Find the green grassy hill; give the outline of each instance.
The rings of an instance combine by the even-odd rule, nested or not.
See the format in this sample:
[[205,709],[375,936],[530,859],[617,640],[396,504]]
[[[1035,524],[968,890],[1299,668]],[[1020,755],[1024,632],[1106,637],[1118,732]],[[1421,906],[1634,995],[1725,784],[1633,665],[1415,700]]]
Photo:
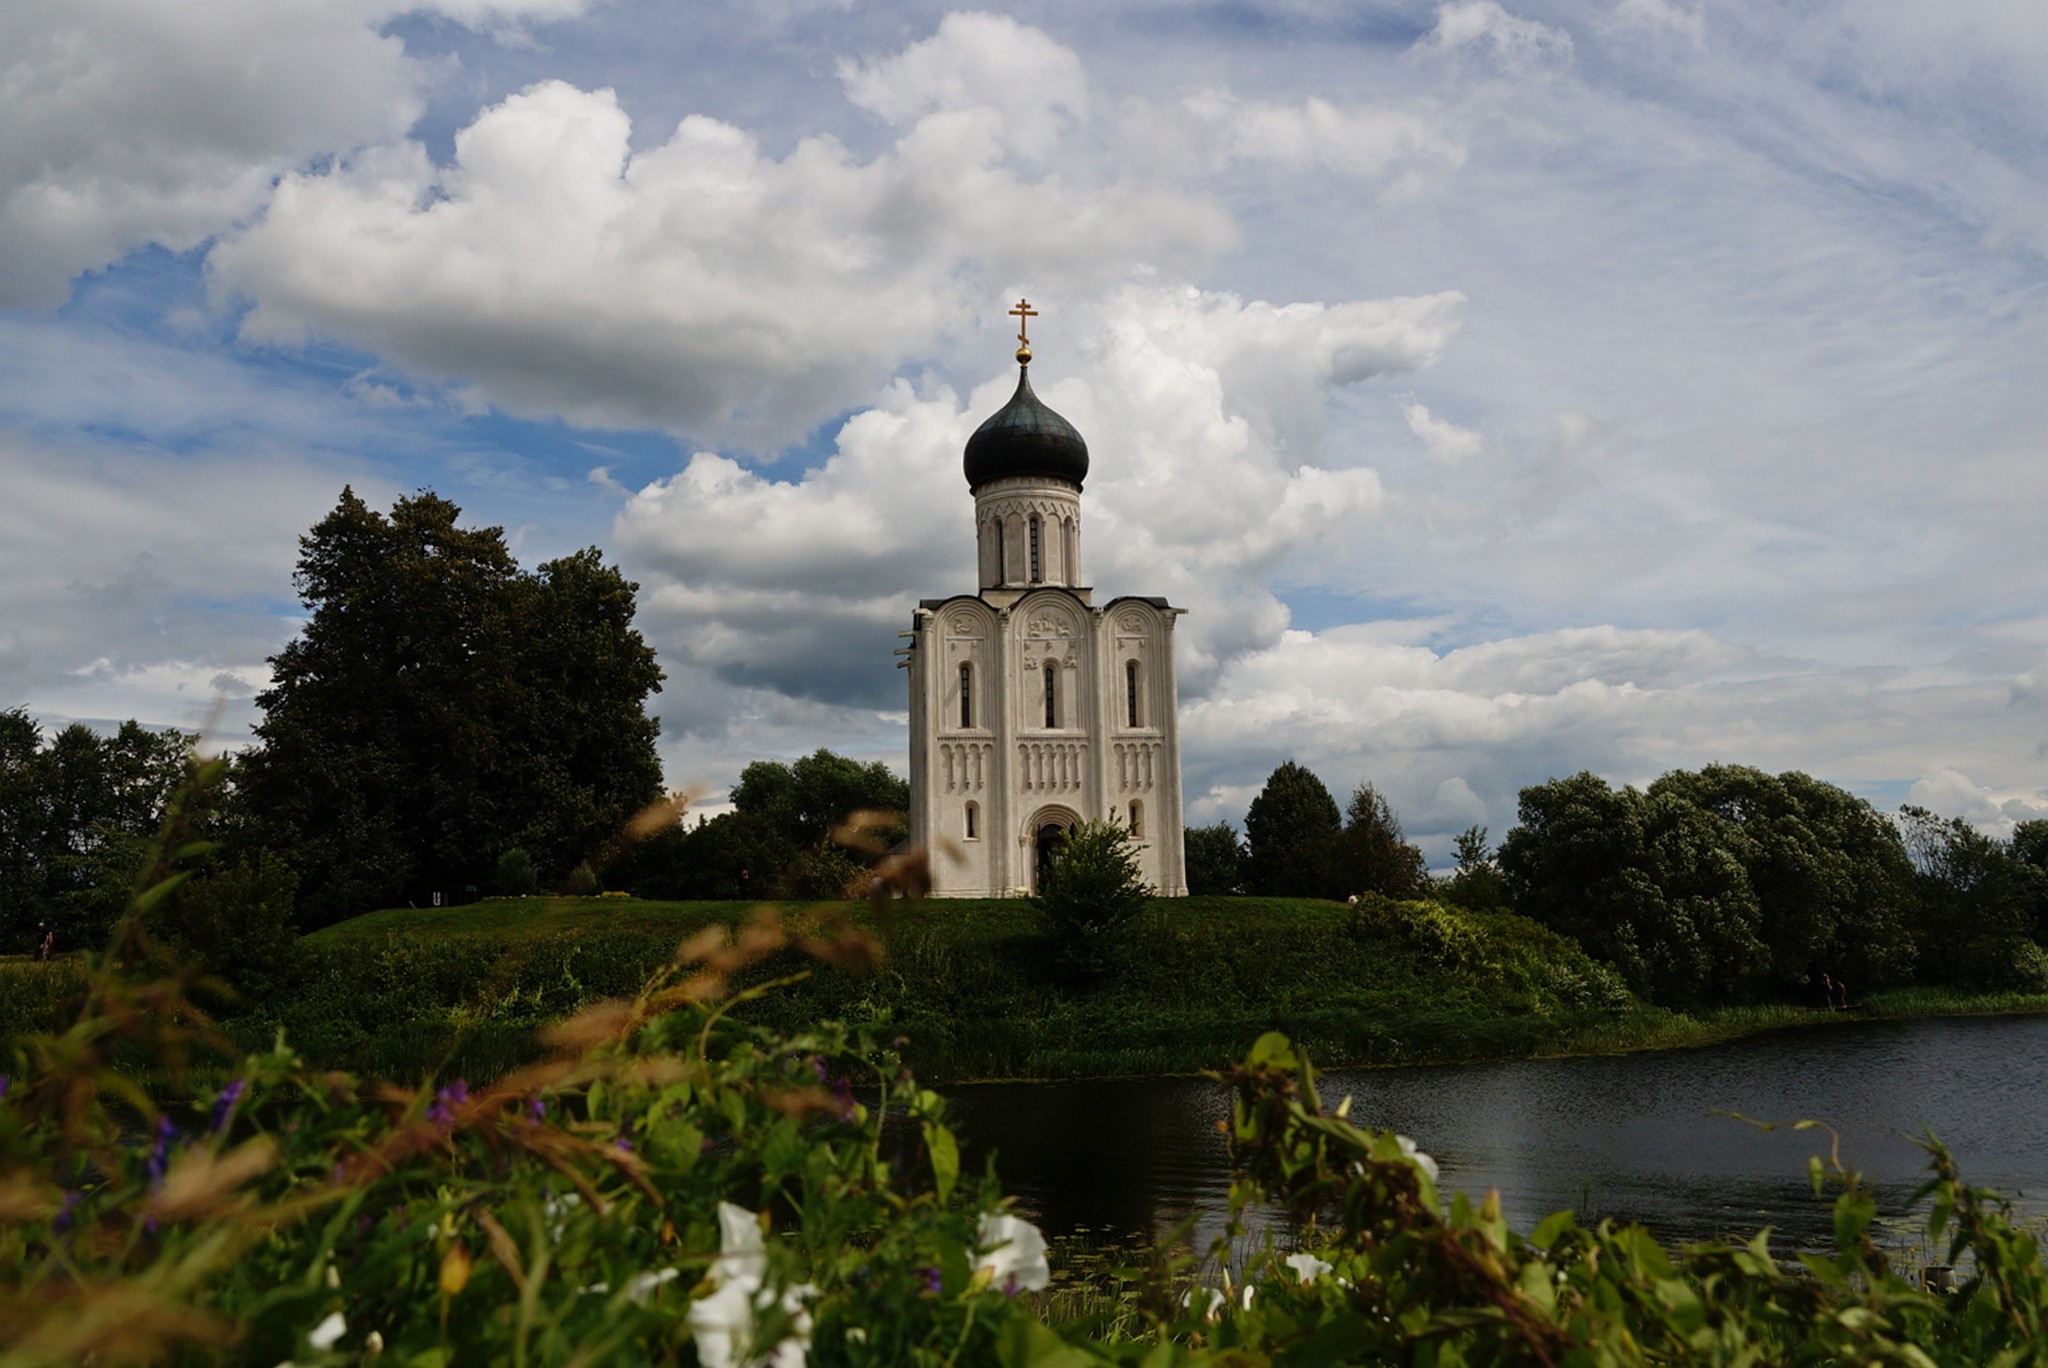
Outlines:
[[[1046,1077],[1190,1071],[1231,1062],[1264,1030],[1282,1029],[1327,1063],[1395,1063],[1524,1055],[1584,1047],[1638,1010],[1615,976],[1569,942],[1511,914],[1476,914],[1426,903],[1351,906],[1306,900],[1193,898],[1155,901],[1088,982],[1064,973],[1034,911],[1022,901],[947,901],[895,905],[879,921],[865,904],[770,905],[794,922],[839,913],[876,931],[887,951],[880,969],[861,978],[793,956],[773,973],[810,968],[809,978],[744,1008],[754,1018],[794,1027],[823,1016],[873,1023],[908,1039],[906,1058],[926,1078]],[[278,1010],[238,1022],[235,1033],[257,1039],[282,1024],[298,1047],[320,1062],[402,1077],[432,1070],[484,1077],[527,1057],[534,1028],[595,998],[631,994],[699,928],[745,920],[756,904],[647,902],[593,898],[495,900],[458,908],[380,911],[306,937],[303,988]]]

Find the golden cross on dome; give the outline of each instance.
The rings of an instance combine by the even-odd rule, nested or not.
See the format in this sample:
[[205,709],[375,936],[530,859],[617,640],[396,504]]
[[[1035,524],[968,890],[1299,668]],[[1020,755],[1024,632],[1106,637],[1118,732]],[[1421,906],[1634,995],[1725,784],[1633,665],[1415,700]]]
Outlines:
[[1020,344],[1017,354],[1017,359],[1020,364],[1027,364],[1031,358],[1028,335],[1028,321],[1030,317],[1038,316],[1038,311],[1030,307],[1027,299],[1020,297],[1018,305],[1007,312],[1011,315],[1019,317],[1020,327],[1018,338]]

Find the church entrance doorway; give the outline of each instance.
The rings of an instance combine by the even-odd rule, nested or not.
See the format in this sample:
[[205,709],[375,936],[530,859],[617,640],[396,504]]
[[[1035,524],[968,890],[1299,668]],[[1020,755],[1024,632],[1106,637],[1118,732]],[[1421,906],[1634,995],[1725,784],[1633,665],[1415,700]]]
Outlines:
[[1075,815],[1062,809],[1050,809],[1035,816],[1030,827],[1034,854],[1032,892],[1042,891],[1046,871],[1063,847],[1070,832],[1078,820]]

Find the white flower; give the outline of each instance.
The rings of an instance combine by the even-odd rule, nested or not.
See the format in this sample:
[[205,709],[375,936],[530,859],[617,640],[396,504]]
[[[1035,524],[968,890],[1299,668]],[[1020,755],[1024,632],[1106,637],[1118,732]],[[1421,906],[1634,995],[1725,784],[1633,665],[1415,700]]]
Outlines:
[[626,1297],[636,1305],[645,1306],[652,1300],[653,1291],[678,1277],[678,1270],[673,1267],[654,1271],[642,1272],[629,1279],[624,1289]]
[[1332,1270],[1333,1265],[1311,1254],[1305,1253],[1297,1253],[1287,1257],[1283,1262],[1294,1271],[1302,1283],[1306,1284],[1315,1282],[1324,1274]]
[[1410,1159],[1434,1182],[1438,1179],[1439,1171],[1436,1161],[1429,1155],[1419,1150],[1413,1140],[1409,1136],[1397,1134],[1395,1138],[1403,1155]]
[[347,1331],[346,1320],[339,1311],[329,1313],[308,1335],[307,1342],[311,1348],[323,1352],[332,1348]]
[[1199,1296],[1203,1303],[1202,1312],[1204,1319],[1212,1322],[1218,1319],[1229,1300],[1221,1290],[1213,1287],[1203,1287],[1190,1290],[1184,1294],[1182,1303],[1185,1308],[1193,1309]]
[[711,1274],[721,1282],[744,1281],[758,1288],[766,1276],[766,1253],[758,1215],[729,1202],[719,1202],[718,1209],[721,1253],[712,1265]]
[[[814,1285],[804,1284],[777,1292],[765,1286],[767,1260],[758,1215],[730,1203],[719,1203],[721,1249],[709,1272],[715,1290],[691,1304],[687,1317],[702,1368],[804,1368],[813,1323],[804,1305],[819,1293]],[[776,1306],[792,1319],[792,1334],[763,1353],[758,1352],[753,1342],[759,1313]],[[627,1286],[630,1297],[644,1278],[649,1292],[667,1278],[660,1274],[642,1274]]]
[[984,1213],[980,1220],[975,1246],[982,1252],[976,1270],[978,1282],[984,1269],[988,1275],[986,1281],[1008,1292],[1042,1290],[1050,1284],[1050,1269],[1046,1254],[1046,1244],[1042,1233],[1030,1223],[1009,1214]]

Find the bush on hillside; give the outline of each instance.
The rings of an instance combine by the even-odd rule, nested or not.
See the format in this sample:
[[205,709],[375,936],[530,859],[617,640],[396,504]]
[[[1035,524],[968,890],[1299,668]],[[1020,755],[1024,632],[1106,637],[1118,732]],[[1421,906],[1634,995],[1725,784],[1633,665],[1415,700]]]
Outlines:
[[1056,962],[1070,971],[1088,976],[1107,969],[1121,932],[1142,912],[1153,892],[1143,881],[1137,850],[1127,830],[1112,821],[1087,821],[1073,829],[1041,876],[1041,885],[1031,904],[1043,915]]

